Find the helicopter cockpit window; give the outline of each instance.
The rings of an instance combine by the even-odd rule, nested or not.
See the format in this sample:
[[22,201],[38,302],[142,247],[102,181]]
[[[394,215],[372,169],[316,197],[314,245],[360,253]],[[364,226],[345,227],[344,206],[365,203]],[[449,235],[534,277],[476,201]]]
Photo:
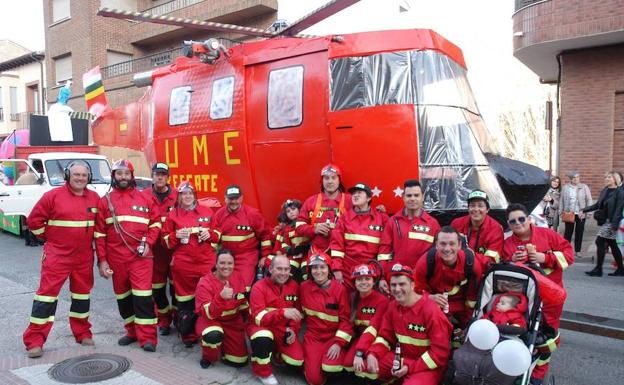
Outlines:
[[210,118],[214,120],[230,118],[232,115],[232,111],[234,91],[234,84],[235,80],[233,75],[229,77],[218,79],[213,82],[211,103],[210,108]]
[[172,89],[170,97],[169,116],[169,125],[172,126],[186,124],[189,122],[191,102],[192,86],[183,86]]
[[275,129],[298,126],[302,123],[303,115],[303,86],[304,70],[303,66],[290,67],[273,70],[269,73],[268,96],[268,128]]

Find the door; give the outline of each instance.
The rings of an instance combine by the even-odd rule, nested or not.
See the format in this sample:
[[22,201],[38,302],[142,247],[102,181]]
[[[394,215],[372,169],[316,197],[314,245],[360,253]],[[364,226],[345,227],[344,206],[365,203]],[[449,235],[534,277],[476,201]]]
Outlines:
[[0,209],[6,215],[21,215],[28,216],[33,206],[48,189],[48,184],[42,184],[41,175],[34,170],[27,161],[19,159],[0,159],[2,166],[0,170]]

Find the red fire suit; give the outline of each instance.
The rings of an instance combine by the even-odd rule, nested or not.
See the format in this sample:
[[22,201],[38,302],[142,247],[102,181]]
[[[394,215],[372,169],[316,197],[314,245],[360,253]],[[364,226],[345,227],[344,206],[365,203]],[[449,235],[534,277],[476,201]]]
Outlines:
[[[390,300],[378,291],[373,290],[367,297],[360,297],[358,305],[355,311],[354,330],[355,337],[352,339],[350,347],[347,352],[343,363],[344,369],[349,372],[354,372],[353,363],[356,351],[366,352],[370,348],[377,336],[378,330],[380,330],[383,318]],[[364,362],[365,370],[358,374],[365,378],[373,379],[377,379],[377,375],[366,372],[366,362]]]
[[252,350],[252,369],[255,376],[266,377],[272,374],[271,357],[275,351],[286,364],[297,367],[303,366],[304,358],[303,349],[298,337],[289,346],[285,341],[286,326],[290,328],[297,337],[302,326],[300,322],[291,320],[284,317],[284,309],[289,308],[295,308],[301,311],[299,296],[299,286],[292,278],[283,285],[278,285],[271,278],[267,277],[255,283],[250,294],[251,317],[247,330]]
[[[152,282],[153,297],[157,306],[158,314],[158,327],[164,328],[171,325],[173,318],[173,312],[178,309],[175,299],[175,290],[173,286],[170,264],[172,257],[172,251],[165,246],[163,242],[156,242],[152,251],[154,255]],[[165,222],[167,217],[177,201],[177,192],[168,184],[168,193],[161,202],[153,188],[141,191],[149,197],[154,199],[154,202],[158,209],[160,214],[161,224],[164,228]],[[167,283],[169,280],[169,291],[172,298],[172,302],[171,307],[167,296]],[[161,233],[161,241],[163,235]]]
[[[302,283],[300,289],[302,309],[306,317],[306,330],[304,336],[304,372],[307,382],[312,385],[322,385],[326,379],[324,373],[337,373],[342,371],[346,347],[351,340],[353,332],[353,327],[350,321],[350,302],[348,290],[345,286],[334,280],[329,281],[329,287],[321,288],[314,282],[309,280]],[[342,347],[339,356],[334,360],[328,359],[326,355],[328,350],[335,343]]]
[[300,236],[304,236],[311,240],[311,244],[315,249],[323,251],[328,250],[330,241],[330,235],[326,237],[319,234],[315,234],[315,225],[319,223],[329,223],[332,230],[335,226],[339,217],[345,213],[353,207],[350,194],[340,192],[335,199],[328,198],[326,194],[322,193],[316,194],[308,198],[303,204],[296,222],[296,233]]
[[246,205],[241,205],[240,209],[235,212],[230,212],[227,207],[220,208],[215,214],[212,221],[213,226],[221,231],[221,247],[232,251],[235,257],[235,269],[234,274],[240,275],[248,291],[251,289],[251,285],[255,277],[255,271],[258,264],[258,250],[260,245],[260,248],[262,257],[267,257],[271,251],[271,232],[266,222],[258,210]]
[[202,336],[202,358],[211,362],[216,362],[221,354],[224,360],[241,366],[247,362],[248,356],[245,340],[245,327],[243,314],[249,307],[245,294],[245,286],[239,278],[232,276],[229,281],[234,293],[232,299],[225,300],[220,296],[225,283],[216,278],[212,273],[207,273],[198,283],[196,293],[196,307],[195,311],[199,316],[195,325],[197,334]]
[[305,260],[309,246],[309,238],[298,235],[295,230],[296,224],[294,221],[287,224],[276,234],[274,246],[271,254],[267,259],[266,264],[267,268],[276,253],[281,253],[288,256],[291,267],[291,276],[296,277],[297,281],[301,275],[301,271],[300,271],[302,264]]
[[357,213],[354,209],[350,209],[344,215],[340,217],[335,228],[331,233],[331,238],[330,245],[332,261],[332,271],[338,271],[342,272],[345,278],[343,282],[351,291],[354,288],[353,283],[348,277],[354,267],[359,264],[365,264],[377,258],[382,234],[389,218],[386,214],[373,209],[362,213]]
[[379,377],[383,382],[393,378],[391,371],[397,342],[401,347],[401,356],[404,365],[408,366],[408,374],[403,377],[403,385],[436,385],[440,383],[450,356],[449,342],[451,334],[451,325],[436,303],[429,299],[427,293],[423,293],[423,297],[410,307],[404,307],[395,301],[391,302],[384,316],[381,328],[375,341],[366,354],[373,354],[379,361]]
[[489,312],[484,314],[482,318],[487,319],[498,325],[508,325],[526,328],[527,323],[525,316],[528,306],[526,296],[519,294],[513,294],[521,300],[516,307],[505,312],[497,311],[496,306],[504,294],[498,295],[492,305],[492,310]]
[[[127,336],[138,339],[141,346],[150,343],[155,346],[157,342],[156,329],[157,322],[152,295],[152,282],[153,260],[152,247],[158,241],[161,225],[160,215],[152,200],[133,187],[125,189],[114,188],[110,193],[110,199],[121,230],[121,235],[116,229],[106,196],[101,198],[98,205],[98,215],[96,219],[95,236],[96,249],[99,262],[107,261],[113,273],[112,280],[120,314],[124,322]],[[143,236],[150,248],[146,257],[138,256],[137,249]]]
[[476,302],[478,286],[482,273],[481,266],[476,260],[473,266],[473,274],[472,278],[468,279],[465,274],[465,267],[466,257],[463,250],[459,250],[456,263],[454,267],[449,267],[444,264],[438,252],[436,252],[435,259],[435,266],[431,278],[427,281],[427,258],[426,254],[422,256],[416,264],[415,273],[416,278],[415,283],[416,290],[422,290],[432,294],[439,294],[448,293],[448,297],[449,309],[448,316],[454,318],[457,327],[464,329],[472,314]]
[[470,215],[466,215],[455,219],[450,224],[466,237],[468,247],[472,249],[481,263],[483,272],[492,264],[500,262],[500,255],[502,252],[504,235],[502,226],[490,216],[486,215],[484,221],[478,229],[474,230],[471,224]]
[[[565,290],[563,283],[563,270],[574,263],[574,253],[570,243],[553,230],[546,228],[542,228],[531,225],[531,238],[525,242],[513,234],[504,241],[503,250],[503,260],[508,261],[512,261],[512,256],[517,249],[518,245],[534,244],[537,252],[545,253],[545,262],[541,264],[548,278]],[[544,303],[542,310],[545,322],[550,328],[555,329],[546,334],[552,334],[552,338],[548,338],[544,343],[538,345],[537,348],[542,352],[535,368],[532,373],[533,377],[543,379],[548,370],[551,353],[555,351],[560,343],[560,339],[558,330],[560,325],[560,319],[564,305],[548,304]]]
[[74,194],[66,182],[65,186],[59,187],[45,193],[33,208],[28,218],[28,226],[35,235],[45,240],[42,262],[40,283],[34,298],[29,325],[23,335],[23,340],[27,350],[43,346],[52,327],[58,299],[58,293],[69,276],[70,284],[71,305],[69,316],[70,327],[77,342],[92,337],[89,320],[90,292],[93,286],[93,252],[92,241],[99,197],[95,192],[85,189],[82,196]]
[[434,242],[435,237],[440,230],[440,226],[437,220],[422,209],[421,215],[415,217],[410,220],[406,213],[406,209],[404,209],[390,218],[383,232],[380,245],[378,259],[382,264],[384,271],[389,271],[392,264],[399,263],[414,269],[419,258],[431,248]]
[[[210,273],[216,261],[216,255],[211,243],[218,243],[220,236],[220,232],[210,226],[213,213],[211,209],[197,204],[194,209],[188,210],[176,206],[170,213],[165,223],[163,239],[166,246],[173,251],[171,266],[173,280],[176,285],[176,297],[179,314],[192,313],[195,308],[195,290],[200,279],[205,275]],[[182,244],[176,236],[176,231],[185,228],[191,228],[191,234],[187,244]],[[211,236],[208,240],[200,242],[198,235],[201,228],[206,228]],[[181,336],[184,342],[190,343],[197,340],[198,336],[192,333]]]

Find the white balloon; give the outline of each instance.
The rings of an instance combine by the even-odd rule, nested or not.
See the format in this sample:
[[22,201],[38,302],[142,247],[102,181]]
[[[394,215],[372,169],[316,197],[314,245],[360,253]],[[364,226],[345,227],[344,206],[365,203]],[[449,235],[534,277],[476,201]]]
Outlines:
[[493,362],[496,368],[506,375],[513,376],[520,376],[531,366],[531,355],[527,347],[522,342],[515,340],[507,340],[496,345],[492,353]]
[[499,332],[497,326],[489,320],[485,319],[481,319],[474,322],[470,327],[467,335],[469,340],[473,346],[480,350],[489,350],[495,347],[499,340]]

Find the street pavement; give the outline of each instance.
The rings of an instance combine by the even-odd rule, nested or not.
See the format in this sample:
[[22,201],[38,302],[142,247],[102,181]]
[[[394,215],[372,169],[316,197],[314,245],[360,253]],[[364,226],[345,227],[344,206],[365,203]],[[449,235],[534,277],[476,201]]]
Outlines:
[[[0,384],[59,384],[49,379],[47,371],[51,365],[71,357],[94,353],[110,353],[124,356],[132,361],[132,369],[116,379],[107,381],[101,384],[143,384],[148,385],[171,384],[261,384],[253,376],[249,367],[235,369],[218,363],[208,369],[199,368],[200,347],[185,348],[176,335],[160,337],[156,353],[145,353],[138,346],[118,347],[115,341],[124,334],[110,282],[100,278],[96,273],[96,283],[91,295],[91,319],[96,347],[82,347],[75,343],[68,324],[69,294],[66,284],[60,296],[54,327],[44,348],[45,354],[41,359],[34,360],[26,358],[21,336],[28,323],[34,293],[37,288],[39,278],[41,247],[25,247],[22,239],[7,233],[0,233],[0,324],[5,325],[0,335]],[[621,385],[624,377],[624,341],[562,330],[562,346],[553,358],[552,371],[558,385]],[[566,271],[565,280],[568,296],[565,310],[624,320],[624,277],[607,277],[606,273],[611,271],[609,257],[605,265],[605,276],[601,278],[586,277],[583,272],[591,269],[592,236],[594,232],[590,228],[585,238],[584,256]],[[278,367],[276,375],[281,384],[305,384],[301,374]],[[343,384],[350,381],[341,378],[332,380],[328,384]]]

